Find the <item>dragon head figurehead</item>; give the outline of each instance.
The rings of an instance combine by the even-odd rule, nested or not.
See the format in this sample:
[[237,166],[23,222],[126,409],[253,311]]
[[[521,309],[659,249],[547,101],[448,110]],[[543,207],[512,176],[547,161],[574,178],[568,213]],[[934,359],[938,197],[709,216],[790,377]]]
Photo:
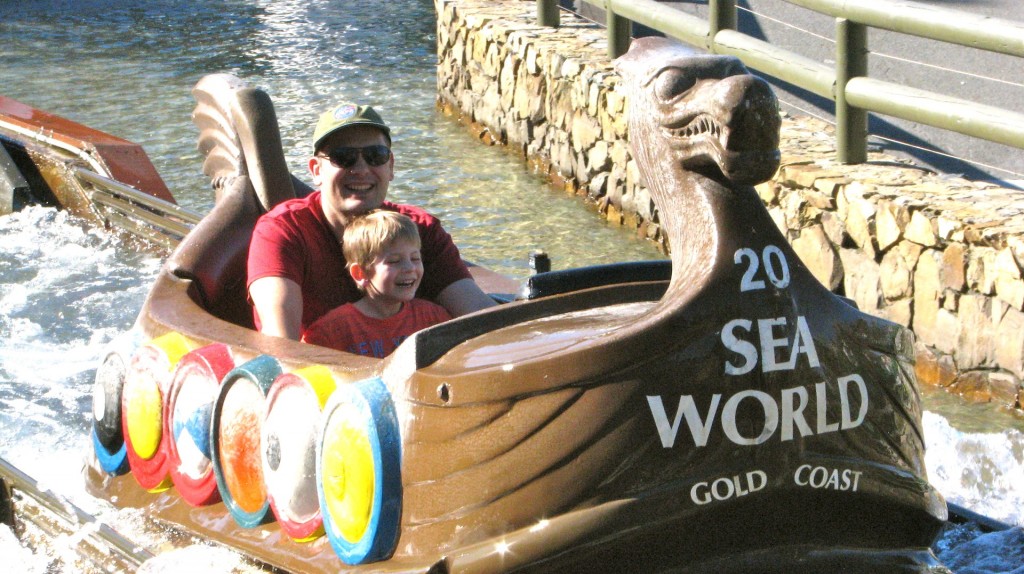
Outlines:
[[615,61],[628,102],[628,123],[630,147],[642,180],[650,192],[672,252],[673,280],[696,287],[718,262],[732,261],[732,250],[749,243],[749,231],[772,223],[752,186],[771,178],[780,162],[778,147],[781,122],[776,98],[767,82],[750,74],[736,57],[704,54],[667,38],[643,38],[633,41],[629,52]]
[[738,58],[700,53],[677,42],[663,38],[642,38],[634,42],[630,52],[618,59],[617,68],[628,80],[630,104],[630,136],[632,141],[642,141],[644,146],[633,146],[643,173],[688,172],[698,173],[727,185],[752,185],[766,180],[772,176],[779,164],[779,131],[781,122],[776,98],[766,81],[750,74]]

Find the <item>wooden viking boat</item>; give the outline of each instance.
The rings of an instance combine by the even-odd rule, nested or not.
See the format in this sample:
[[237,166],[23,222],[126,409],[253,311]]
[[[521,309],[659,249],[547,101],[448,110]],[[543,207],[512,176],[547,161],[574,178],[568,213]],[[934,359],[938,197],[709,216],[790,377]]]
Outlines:
[[[640,40],[618,63],[628,95],[631,146],[672,247],[671,264],[627,264],[533,275],[522,287],[475,267],[477,280],[506,303],[420,331],[385,360],[372,359],[258,334],[245,298],[245,261],[251,229],[261,212],[305,189],[287,171],[268,95],[224,74],[205,77],[194,90],[204,170],[214,181],[217,205],[183,237],[162,268],[133,329],[115,342],[97,372],[93,432],[96,459],[85,471],[92,492],[121,506],[135,507],[285,571],[302,572],[670,571],[675,572],[941,572],[929,547],[947,521],[947,504],[925,478],[920,398],[914,377],[912,334],[900,326],[863,313],[816,282],[775,226],[751,185],[768,179],[778,167],[779,114],[773,92],[734,58],[699,54],[662,39]],[[64,182],[93,144],[72,143],[78,155],[57,160]],[[153,231],[175,208],[167,201],[138,226]],[[27,143],[19,167],[36,154]],[[143,178],[128,184],[150,192]]]

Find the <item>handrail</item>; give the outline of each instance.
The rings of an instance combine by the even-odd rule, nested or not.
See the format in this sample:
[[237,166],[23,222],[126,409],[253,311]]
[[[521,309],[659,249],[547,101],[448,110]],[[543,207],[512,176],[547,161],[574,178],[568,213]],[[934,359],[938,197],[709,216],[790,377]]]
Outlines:
[[90,199],[99,216],[115,227],[162,247],[172,249],[182,240],[201,219],[201,215],[191,210],[145,193],[137,189],[80,166],[75,166],[72,171],[81,182],[89,184],[86,188]]
[[135,188],[90,170],[80,167],[75,169],[75,173],[79,178],[92,184],[100,191],[110,194],[115,194],[123,196],[138,204],[142,205],[168,219],[174,218],[192,227],[199,222],[202,216],[194,211],[143,192]]
[[1024,23],[1000,19],[908,1],[876,0],[872,2],[852,2],[848,0],[783,0],[789,3],[838,18],[843,18],[871,27],[1014,56],[1024,57]]
[[[837,158],[841,163],[863,163],[867,156],[867,111],[924,124],[981,139],[1024,149],[1024,115],[1013,111],[867,77],[867,28],[875,28],[1017,57],[1024,57],[1024,23],[983,16],[902,0],[875,0],[871,2],[856,2],[849,0],[784,0],[789,3],[836,18],[836,63],[834,68],[736,31],[736,0],[709,0],[709,21],[690,15],[653,0],[583,0],[589,4],[605,9],[609,17],[608,46],[610,59],[623,55],[627,43],[622,40],[622,30],[630,27],[620,19],[641,24],[674,38],[718,54],[736,56],[749,67],[836,102]],[[557,9],[557,0],[537,0],[539,11]]]
[[104,548],[116,553],[130,565],[137,567],[155,556],[152,552],[128,539],[110,527],[72,503],[57,496],[48,490],[40,486],[36,480],[0,456],[0,485],[8,484],[7,488],[12,488],[20,491],[29,496],[71,527],[80,527],[89,537],[98,541]]

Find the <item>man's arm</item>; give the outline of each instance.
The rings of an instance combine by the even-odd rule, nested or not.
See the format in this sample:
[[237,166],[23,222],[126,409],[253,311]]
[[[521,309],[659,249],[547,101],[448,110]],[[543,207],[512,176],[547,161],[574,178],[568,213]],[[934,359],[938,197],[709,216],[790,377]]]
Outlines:
[[472,278],[465,278],[454,282],[442,290],[434,301],[446,309],[453,318],[496,305],[497,303],[481,290]]
[[264,334],[298,340],[300,336],[303,304],[301,287],[292,280],[280,277],[263,277],[253,282],[249,288],[249,294],[260,320],[260,332]]

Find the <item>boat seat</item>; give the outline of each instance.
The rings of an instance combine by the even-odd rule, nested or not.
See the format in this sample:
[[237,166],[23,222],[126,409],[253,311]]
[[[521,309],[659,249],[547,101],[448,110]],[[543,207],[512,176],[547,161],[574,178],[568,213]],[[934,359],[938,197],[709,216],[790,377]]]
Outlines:
[[458,344],[483,334],[518,323],[561,314],[623,303],[658,300],[665,294],[671,274],[671,262],[666,260],[617,263],[538,273],[524,280],[515,301],[435,325],[414,335],[416,351],[416,368],[423,368],[432,364]]
[[216,317],[243,327],[254,328],[253,312],[248,302],[246,284],[248,250],[252,231],[257,220],[263,212],[247,177],[239,176],[219,191],[216,205],[185,238],[166,263],[168,270],[177,277],[192,281],[187,293],[197,304]]
[[414,340],[416,368],[420,369],[431,365],[457,345],[476,337],[514,324],[557,315],[626,303],[657,301],[664,295],[668,286],[668,280],[651,279],[653,280],[622,281],[528,300],[522,299],[443,322],[415,333],[410,339]]
[[529,300],[591,288],[625,283],[659,281],[668,281],[671,276],[671,262],[666,260],[623,262],[539,273],[531,276],[524,280],[517,298]]

